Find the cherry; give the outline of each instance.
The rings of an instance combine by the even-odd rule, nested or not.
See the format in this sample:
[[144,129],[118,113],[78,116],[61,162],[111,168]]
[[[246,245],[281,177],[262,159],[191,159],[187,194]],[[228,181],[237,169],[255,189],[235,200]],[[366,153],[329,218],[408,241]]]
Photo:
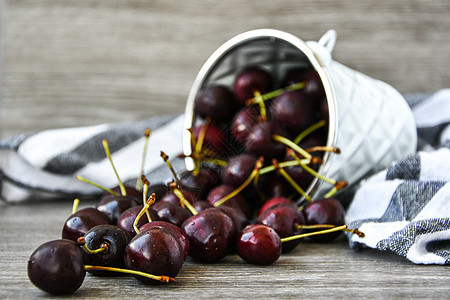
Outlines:
[[243,104],[244,104],[247,99],[254,97],[256,93],[263,94],[269,91],[273,88],[273,80],[271,74],[263,68],[254,66],[243,69],[237,76],[234,83],[234,92],[238,100]]
[[224,168],[221,174],[223,183],[230,185],[234,187],[237,187],[244,183],[245,181],[250,175],[253,169],[258,158],[254,155],[247,153],[240,154],[230,157],[227,164]]
[[95,208],[91,207],[87,207],[77,211],[69,216],[65,222],[62,231],[62,238],[71,240],[76,242],[78,238],[82,236],[90,229],[98,225],[111,224],[111,219],[107,215]]
[[[134,227],[134,222],[136,218],[143,208],[143,205],[139,205],[130,208],[123,212],[119,217],[117,221],[117,226],[121,228],[127,232],[131,236],[129,237],[134,237],[136,234]],[[156,221],[160,220],[158,213],[154,209],[150,208],[146,211],[149,211],[152,221]],[[137,227],[139,228],[145,224],[149,222],[147,216],[144,216],[138,220]]]
[[144,231],[148,228],[153,227],[164,227],[164,228],[169,230],[178,240],[183,250],[184,258],[185,261],[187,257],[189,252],[189,241],[187,237],[183,231],[177,226],[171,223],[163,221],[153,221],[143,225],[139,230]]
[[202,211],[186,220],[183,224],[181,228],[185,233],[189,240],[190,244],[190,250],[189,255],[197,260],[205,262],[216,262],[223,258],[229,253],[232,248],[232,244],[235,240],[236,229],[233,220],[221,210],[217,208],[211,208]]
[[185,208],[171,202],[165,202],[167,201],[161,202],[162,201],[155,203],[152,207],[157,213],[161,221],[165,221],[173,224],[179,227],[182,225],[185,220],[192,216],[188,209]]
[[[322,225],[327,224],[331,225],[340,226],[345,224],[345,210],[341,203],[334,198],[322,198],[306,204],[303,209],[303,213],[305,217],[306,223],[308,225]],[[316,241],[331,241],[337,238],[341,234],[341,230],[336,232],[320,235],[310,236]]]
[[[126,195],[134,197],[139,199],[142,198],[142,192],[138,191],[136,188],[129,186],[124,185],[125,191],[126,191]],[[121,190],[120,186],[116,186],[111,189],[111,190],[119,195],[121,195]],[[110,193],[106,192],[104,194],[101,199],[109,197],[114,197],[114,195]]]
[[269,265],[277,261],[281,254],[282,244],[279,236],[273,228],[262,224],[251,224],[244,228],[239,235],[237,243],[237,251],[239,256],[246,261],[250,263],[264,265]]
[[[220,206],[225,206],[232,207],[240,211],[246,215],[250,217],[251,211],[246,199],[239,192],[238,194],[229,199]],[[235,191],[235,187],[229,185],[223,184],[217,186],[208,194],[207,201],[213,205],[221,199]]]
[[[84,253],[84,261],[86,265],[93,265],[106,267],[125,268],[124,255],[125,248],[131,239],[130,235],[124,230],[117,226],[111,225],[98,225],[89,230],[78,242],[85,245],[85,249],[90,249]],[[94,275],[99,276],[116,276],[118,273],[103,271],[87,271]],[[94,250],[95,253],[90,253]]]
[[[225,139],[222,133],[222,130],[217,126],[213,124],[209,123],[204,123],[193,128],[192,131],[194,137],[196,141],[199,141],[200,134],[204,129],[204,135],[201,149],[204,151],[207,150],[213,154],[218,154],[223,153],[225,143]],[[191,146],[195,149],[195,144]]]
[[[264,211],[257,219],[257,223],[263,224],[272,227],[278,234],[282,238],[300,234],[303,230],[298,230],[296,226],[297,225],[305,224],[305,218],[298,208],[294,207],[290,204],[279,204]],[[290,251],[296,247],[300,242],[300,240],[294,240],[289,242],[283,243],[282,250],[283,253]]]
[[214,207],[212,204],[207,201],[203,200],[199,201],[197,201],[194,203],[193,204],[194,209],[198,212],[202,211],[206,209]]
[[256,155],[262,155],[266,159],[276,158],[283,157],[285,153],[285,145],[274,140],[273,137],[274,134],[283,135],[283,134],[277,123],[270,121],[266,121],[255,124],[251,129],[247,137],[245,144],[247,151]]
[[[176,194],[172,191],[168,191],[157,203],[162,202],[170,202],[177,205],[180,205],[180,200]],[[195,202],[201,201],[201,198],[195,193],[185,189],[181,189],[181,191],[185,198],[192,204],[197,203]]]
[[75,292],[81,285],[85,277],[84,261],[82,249],[72,240],[61,239],[47,242],[39,246],[31,255],[28,261],[27,271],[29,279],[36,287],[48,293],[56,295],[69,294]]
[[[151,194],[155,193],[155,197],[157,201],[158,200],[162,198],[168,191],[169,193],[169,189],[167,185],[162,183],[155,183],[157,184],[153,184],[149,185],[148,190],[147,196],[151,195]],[[142,197],[142,192],[141,194],[141,199]]]
[[293,201],[288,198],[282,197],[273,197],[266,201],[261,207],[258,213],[258,216],[265,212],[267,210],[272,208],[277,205],[282,204],[292,205],[293,208],[297,208],[296,204]]
[[317,109],[317,103],[314,101],[308,98],[300,91],[289,91],[280,95],[274,99],[270,110],[272,115],[273,120],[275,120],[280,124],[288,129],[289,132],[297,133],[313,124],[316,119],[315,117]]
[[200,117],[205,118],[209,118],[216,121],[221,122],[225,122],[231,119],[233,116],[237,105],[235,97],[232,91],[227,87],[223,85],[211,85],[202,90],[196,100],[195,104],[195,108]]
[[235,139],[242,144],[244,144],[250,131],[253,126],[259,122],[260,118],[260,114],[258,110],[254,106],[250,107],[244,108],[237,112],[233,119],[231,127],[231,132]]
[[132,196],[111,196],[102,199],[97,203],[96,208],[100,211],[107,215],[110,219],[112,224],[116,224],[119,217],[124,211],[131,207],[139,205],[141,201],[139,199]]
[[322,82],[318,73],[314,69],[310,68],[299,68],[297,69],[293,69],[288,72],[284,80],[284,84],[289,85],[304,81],[306,82],[306,86],[301,90],[307,97],[311,97],[317,100],[322,100],[325,96],[325,91]]
[[203,167],[198,169],[198,173],[191,171],[184,170],[179,176],[180,186],[182,190],[186,190],[190,192],[195,193],[200,199],[204,199],[213,186],[217,184],[220,180],[219,174],[213,169],[208,167]]
[[[164,227],[155,226],[142,231],[132,239],[126,248],[124,257],[126,266],[130,269],[157,275],[164,275],[172,277],[177,276],[184,262],[184,253],[179,241],[175,235],[168,229]],[[147,284],[158,284],[160,281],[140,276],[136,276],[137,279]]]

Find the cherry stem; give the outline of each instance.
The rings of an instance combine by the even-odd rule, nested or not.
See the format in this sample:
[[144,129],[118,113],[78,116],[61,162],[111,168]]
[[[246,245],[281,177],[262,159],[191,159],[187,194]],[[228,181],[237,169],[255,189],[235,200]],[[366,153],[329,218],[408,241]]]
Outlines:
[[343,225],[341,226],[337,226],[333,228],[323,230],[312,232],[301,234],[283,238],[281,240],[282,244],[284,242],[288,242],[294,240],[303,238],[311,236],[325,234],[338,231],[342,231],[347,229],[347,225]]
[[[144,206],[147,202],[147,198],[148,190],[150,184],[145,175],[141,175],[141,183],[142,181],[144,185],[143,192],[143,204]],[[150,213],[147,208],[146,213],[147,217],[150,223],[152,221]]]
[[255,95],[255,97],[251,98],[246,101],[246,106],[248,106],[271,99],[280,95],[285,92],[299,90],[305,87],[305,82],[300,82],[288,86],[284,88],[277,89],[273,91],[266,93],[262,95]]
[[84,182],[88,183],[101,189],[115,196],[120,196],[117,193],[112,190],[100,185],[89,180],[80,176],[76,176],[76,180],[77,179]]
[[153,222],[152,221],[148,212],[149,207],[155,202],[156,197],[154,192],[145,202],[143,207],[139,213],[136,217],[133,224],[133,227],[136,233],[137,234],[141,233],[140,232],[137,226],[138,223],[141,218],[144,214],[145,213],[147,213],[147,217],[149,222]]
[[297,144],[301,141],[307,136],[316,130],[324,126],[325,126],[326,122],[325,120],[322,120],[314,124],[307,128],[303,131],[295,138],[293,142],[296,144]]
[[332,152],[338,154],[342,153],[341,152],[340,148],[335,147],[319,146],[316,146],[312,147],[305,149],[308,152],[314,152],[318,151],[327,152]]
[[147,128],[144,133],[144,146],[141,163],[140,175],[137,180],[136,185],[136,189],[139,190],[141,189],[142,183],[141,178],[143,174],[144,176],[144,170],[146,158],[147,151],[148,147],[148,143],[151,132],[151,130]]
[[192,215],[197,215],[198,213],[197,211],[191,204],[184,196],[180,189],[179,189],[176,187],[172,186],[171,189],[173,193],[177,196],[180,201],[180,205],[183,207],[185,207],[190,211]]
[[74,198],[72,209],[72,214],[75,214],[77,212],[80,201],[77,197],[75,200]]
[[278,134],[274,134],[272,137],[274,140],[284,144],[300,154],[304,157],[310,160],[311,160],[312,156],[312,155],[302,148],[287,138],[279,135]]
[[256,161],[255,166],[248,178],[244,181],[244,183],[229,194],[223,197],[216,202],[214,204],[215,208],[221,205],[238,194],[239,193],[252,182],[253,179],[258,175],[263,163],[264,158],[262,157],[261,157]]
[[282,176],[291,184],[294,189],[308,201],[310,202],[314,202],[313,201],[309,195],[303,190],[287,172],[282,168],[281,168],[276,159],[273,159],[272,162],[273,165]]
[[255,91],[254,94],[254,99],[256,99],[256,103],[259,105],[260,111],[260,121],[262,122],[267,121],[267,112],[265,103],[263,100],[259,100],[263,97],[259,91]]
[[[299,162],[295,160],[290,160],[292,161],[288,161],[280,162],[278,164],[280,168],[282,168],[294,166],[299,166],[300,164]],[[277,169],[274,165],[270,165],[260,169],[259,174],[259,175],[263,175],[270,172],[274,171]],[[309,159],[303,159],[302,162],[306,164],[309,162]]]
[[147,273],[135,270],[118,268],[111,267],[95,266],[89,265],[85,265],[84,268],[87,271],[108,271],[122,273],[141,276],[144,277],[158,281],[165,283],[174,282],[176,282],[175,278],[174,278],[167,276],[162,275],[160,276],[154,275]]
[[160,154],[162,158],[165,162],[169,168],[178,186],[181,186],[179,180],[173,167],[169,160],[169,156],[162,151],[161,150]]
[[108,143],[106,139],[103,139],[102,143],[106,154],[110,162],[114,172],[118,181],[122,196],[126,196],[127,195],[125,187],[119,176],[117,171],[112,160],[110,151]]
[[86,244],[85,238],[82,236],[77,239],[77,244],[83,248],[86,252],[90,254],[107,253],[109,248],[108,249],[108,245],[106,243],[102,243],[100,247],[100,248],[94,250],[89,248]]
[[[328,224],[321,224],[309,225],[299,224],[295,224],[295,228],[296,230],[307,229],[312,229],[329,228],[333,228],[337,227],[336,225]],[[357,229],[352,229],[346,228],[342,230],[348,232],[358,235],[360,238],[365,237],[365,234]]]

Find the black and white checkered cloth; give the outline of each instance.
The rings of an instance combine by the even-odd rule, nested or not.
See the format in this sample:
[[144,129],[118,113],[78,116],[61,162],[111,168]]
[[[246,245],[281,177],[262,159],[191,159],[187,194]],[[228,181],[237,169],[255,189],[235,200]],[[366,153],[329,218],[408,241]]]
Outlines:
[[[450,88],[430,95],[410,95],[406,97],[413,111],[418,128],[419,140],[418,152],[396,163],[390,168],[362,182],[347,212],[347,223],[351,229],[357,227],[367,235],[363,238],[349,235],[350,247],[355,248],[369,247],[384,250],[390,250],[416,263],[431,264],[450,264]],[[182,152],[182,138],[183,116],[167,116],[137,122],[121,124],[108,124],[78,128],[56,129],[33,133],[27,133],[9,138],[0,143],[0,159],[1,199],[9,203],[53,199],[71,199],[75,197],[90,196],[100,193],[99,189],[76,179],[78,175],[108,187],[117,185],[117,180],[104,151],[101,141],[107,139],[112,155],[112,159],[122,180],[133,185],[140,172],[144,141],[144,132],[146,128],[152,129],[144,172],[152,183],[168,181],[172,176],[160,157],[161,150],[173,158]],[[184,166],[182,159],[173,159],[174,169],[181,170]]]

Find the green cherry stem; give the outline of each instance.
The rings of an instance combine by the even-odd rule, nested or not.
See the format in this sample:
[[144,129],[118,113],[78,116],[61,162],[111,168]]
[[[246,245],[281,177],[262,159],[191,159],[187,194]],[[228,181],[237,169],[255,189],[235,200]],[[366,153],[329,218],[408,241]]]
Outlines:
[[162,275],[160,276],[154,275],[147,273],[135,270],[118,268],[111,267],[95,266],[89,265],[85,265],[84,267],[86,271],[108,271],[122,273],[141,276],[158,281],[165,283],[174,282],[176,282],[175,278],[174,278],[167,276]]
[[[336,225],[328,224],[321,224],[309,225],[299,224],[295,224],[295,228],[296,230],[309,229],[314,229],[333,228],[337,227]],[[358,230],[360,229],[352,229],[346,228],[341,230],[352,233],[358,235],[359,237],[363,237],[366,235],[362,232]]]
[[[293,166],[299,166],[300,164],[299,162],[295,160],[290,160],[292,161],[288,161],[280,162],[278,164],[280,168],[283,168]],[[260,169],[259,174],[259,175],[263,175],[265,174],[276,170],[276,168],[274,165],[270,165]],[[302,163],[306,164],[309,163],[309,159],[304,159],[303,158]]]
[[288,86],[284,88],[277,89],[273,91],[263,94],[255,95],[255,97],[251,98],[246,101],[246,106],[248,106],[274,98],[280,95],[285,92],[289,91],[293,91],[302,89],[306,86],[305,82],[300,82]]
[[80,201],[77,197],[75,200],[74,198],[72,209],[72,214],[75,214],[77,212]]
[[293,142],[296,144],[297,144],[301,141],[307,136],[316,130],[326,125],[327,122],[324,120],[322,120],[312,125],[303,131],[295,138]]
[[144,170],[148,145],[149,137],[150,139],[151,130],[147,128],[144,132],[144,147],[141,161],[140,176],[137,178],[136,187],[137,190],[141,190],[142,183],[141,178],[143,174],[144,176]]
[[100,248],[94,250],[89,248],[86,244],[85,238],[82,236],[77,239],[77,244],[83,248],[87,253],[92,254],[104,253],[108,252],[108,246],[106,243],[102,243]]
[[169,156],[162,151],[161,150],[160,154],[162,158],[169,168],[178,186],[181,186],[179,180],[173,167],[169,160]]
[[77,179],[86,183],[88,183],[101,189],[115,196],[120,196],[117,193],[112,190],[98,184],[80,176],[76,176],[76,180]]
[[229,194],[223,197],[216,202],[214,204],[215,208],[223,204],[227,201],[235,196],[239,193],[252,182],[255,177],[258,176],[259,171],[262,166],[264,158],[262,157],[261,157],[256,161],[255,166],[248,178],[244,181],[244,183]]
[[190,202],[186,199],[180,189],[173,187],[171,189],[175,195],[179,198],[181,204],[183,205],[194,215],[198,214],[197,210],[192,206]]
[[287,172],[282,168],[281,168],[276,159],[274,159],[273,158],[272,163],[277,170],[291,185],[294,189],[308,201],[310,202],[314,202],[313,201],[309,195],[303,190]]
[[154,203],[156,199],[155,194],[154,192],[145,202],[143,207],[139,213],[136,217],[133,224],[133,227],[136,233],[137,234],[141,233],[140,232],[137,226],[138,223],[141,218],[144,214],[147,214],[148,221],[151,222],[152,222],[152,220],[149,213],[148,212],[149,207]]
[[341,226],[337,226],[333,228],[307,233],[301,234],[283,238],[281,238],[281,241],[282,243],[298,239],[316,235],[325,234],[333,232],[345,230],[347,229],[347,225],[343,225]]
[[122,196],[126,196],[127,195],[125,187],[119,176],[117,171],[112,160],[110,151],[108,143],[106,139],[103,139],[102,142],[105,152],[105,153],[108,158],[110,162],[114,172],[118,181]]
[[277,134],[275,134],[271,137],[276,141],[279,142],[289,147],[300,154],[304,157],[310,160],[312,159],[312,155],[304,149],[299,146],[287,138]]

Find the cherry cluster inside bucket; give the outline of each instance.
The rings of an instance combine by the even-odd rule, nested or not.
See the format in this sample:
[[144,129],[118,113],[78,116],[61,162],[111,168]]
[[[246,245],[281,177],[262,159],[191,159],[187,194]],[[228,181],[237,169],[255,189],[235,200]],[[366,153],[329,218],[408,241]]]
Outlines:
[[[194,163],[194,170],[174,170],[170,158],[161,151],[161,158],[174,175],[170,182],[150,183],[141,172],[135,187],[125,186],[114,166],[107,141],[103,141],[105,152],[118,179],[118,187],[103,187],[81,176],[77,178],[106,191],[95,207],[78,208],[79,199],[75,199],[72,213],[63,225],[61,238],[44,243],[33,252],[28,261],[28,277],[34,285],[50,294],[69,294],[81,287],[87,272],[95,276],[111,276],[126,273],[147,284],[172,283],[188,258],[205,263],[216,262],[231,254],[236,254],[249,263],[267,265],[275,263],[281,256],[297,247],[304,238],[325,242],[331,242],[343,231],[364,236],[358,229],[349,229],[345,224],[345,209],[332,195],[347,184],[322,176],[317,172],[326,151],[339,156],[339,149],[326,146],[328,131],[328,104],[320,77],[312,67],[292,69],[281,78],[273,78],[271,72],[261,66],[251,66],[237,73],[232,87],[216,84],[207,85],[199,93],[195,103],[196,125],[190,130],[192,153],[188,156]],[[330,184],[330,190],[324,198],[315,199],[305,192],[315,177]],[[150,129],[145,132],[145,152],[151,133]]]

